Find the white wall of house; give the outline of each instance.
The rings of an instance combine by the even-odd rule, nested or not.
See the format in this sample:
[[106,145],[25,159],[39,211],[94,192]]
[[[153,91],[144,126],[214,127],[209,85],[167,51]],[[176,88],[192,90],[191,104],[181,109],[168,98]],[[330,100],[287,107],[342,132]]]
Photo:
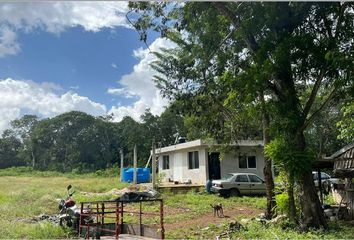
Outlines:
[[[261,177],[262,178],[264,178],[263,170],[264,166],[264,160],[263,149],[264,148],[255,146],[256,147],[240,147],[228,153],[226,153],[224,159],[220,161],[221,176],[223,176],[227,174],[228,173],[254,173]],[[256,168],[240,168],[239,165],[239,157],[242,156],[255,156],[256,158]]]
[[[165,147],[161,149],[157,149],[157,151],[159,162],[158,164],[160,173],[164,174],[163,182],[167,182],[169,179],[173,181],[186,182],[190,179],[193,184],[205,184],[209,176],[208,157],[208,145],[199,140],[188,142]],[[264,178],[263,170],[264,166],[264,159],[262,141],[245,141],[237,141],[238,145],[234,145],[233,150],[225,154],[224,159],[221,160],[220,165],[221,177],[228,173],[241,172],[254,173]],[[240,168],[239,161],[239,156],[254,156],[256,160],[256,167],[254,168],[248,166],[245,168]],[[195,169],[189,169],[188,158],[188,152],[198,151],[199,161],[199,168]],[[163,169],[163,155],[169,155],[169,169]]]
[[[166,182],[170,179],[174,181],[185,182],[189,180],[194,184],[203,184],[206,182],[207,172],[206,166],[207,164],[207,156],[206,152],[205,147],[197,147],[193,148],[186,149],[165,153],[161,153],[158,158],[159,162],[159,172],[164,174],[164,178],[163,181]],[[189,169],[188,158],[188,152],[198,151],[199,164],[199,168],[193,169]],[[169,169],[163,170],[163,155],[169,155]]]

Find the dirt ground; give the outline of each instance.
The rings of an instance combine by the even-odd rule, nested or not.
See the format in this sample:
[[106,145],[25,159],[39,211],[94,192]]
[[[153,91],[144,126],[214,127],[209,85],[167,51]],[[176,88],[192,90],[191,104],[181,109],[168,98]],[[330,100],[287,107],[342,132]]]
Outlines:
[[[196,227],[202,228],[206,227],[210,224],[219,224],[224,222],[235,218],[239,215],[245,216],[245,214],[249,218],[254,217],[258,215],[264,211],[255,208],[245,207],[236,207],[231,209],[224,209],[224,217],[215,217],[211,208],[209,213],[201,215],[196,217],[173,223],[168,223],[164,224],[165,230],[168,231],[172,231],[176,229]],[[165,215],[177,215],[183,213],[189,209],[184,209],[175,210],[177,209],[165,208]]]

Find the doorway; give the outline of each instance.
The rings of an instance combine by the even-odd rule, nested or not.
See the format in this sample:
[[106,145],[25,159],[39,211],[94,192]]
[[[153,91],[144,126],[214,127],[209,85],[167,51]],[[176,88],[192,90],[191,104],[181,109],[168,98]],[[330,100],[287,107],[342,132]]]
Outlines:
[[209,153],[208,158],[208,163],[209,175],[209,179],[219,179],[221,178],[220,165],[220,153],[216,152],[211,152],[213,153]]

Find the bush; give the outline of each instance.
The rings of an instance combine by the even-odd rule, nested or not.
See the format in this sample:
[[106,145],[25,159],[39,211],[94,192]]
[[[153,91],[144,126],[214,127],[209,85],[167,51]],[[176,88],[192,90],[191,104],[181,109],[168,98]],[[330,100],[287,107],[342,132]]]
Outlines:
[[288,215],[289,211],[289,201],[288,194],[285,192],[282,193],[275,196],[276,203],[276,206],[275,210],[277,214],[284,214]]

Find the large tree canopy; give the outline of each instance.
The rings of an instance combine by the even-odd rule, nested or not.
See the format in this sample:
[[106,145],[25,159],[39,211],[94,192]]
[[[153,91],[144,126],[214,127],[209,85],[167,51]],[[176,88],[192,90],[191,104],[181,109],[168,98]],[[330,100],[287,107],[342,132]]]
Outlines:
[[183,135],[185,131],[184,127],[183,118],[168,107],[160,116],[153,116],[148,109],[142,117],[142,123],[136,121],[130,117],[125,117],[122,121],[117,123],[110,121],[110,116],[102,117],[94,117],[85,113],[74,111],[62,114],[52,118],[44,119],[40,119],[32,115],[26,115],[11,122],[11,129],[5,130],[0,139],[0,168],[19,166],[30,166],[35,169],[46,170],[85,172],[103,169],[119,162],[119,151],[123,149],[124,157],[124,167],[133,166],[133,148],[137,144],[138,152],[138,166],[145,166],[149,157],[153,139],[162,147],[175,143],[175,133]]
[[310,154],[304,133],[318,115],[335,100],[345,98],[353,86],[354,41],[353,43],[354,11],[352,3],[285,3],[247,3],[223,2],[201,3],[192,2],[178,5],[166,4],[142,4],[130,3],[132,8],[141,10],[135,26],[141,34],[149,28],[161,31],[162,35],[176,43],[177,47],[156,54],[160,59],[153,65],[160,74],[155,79],[164,94],[174,99],[185,101],[214,111],[215,121],[224,126],[226,121],[218,121],[220,115],[230,119],[230,113],[256,106],[269,114],[272,133],[278,139],[276,143],[283,143],[292,155],[282,158],[292,160],[285,163],[286,168],[300,187],[304,227],[327,227],[313,183],[309,161],[314,160],[314,155]]

